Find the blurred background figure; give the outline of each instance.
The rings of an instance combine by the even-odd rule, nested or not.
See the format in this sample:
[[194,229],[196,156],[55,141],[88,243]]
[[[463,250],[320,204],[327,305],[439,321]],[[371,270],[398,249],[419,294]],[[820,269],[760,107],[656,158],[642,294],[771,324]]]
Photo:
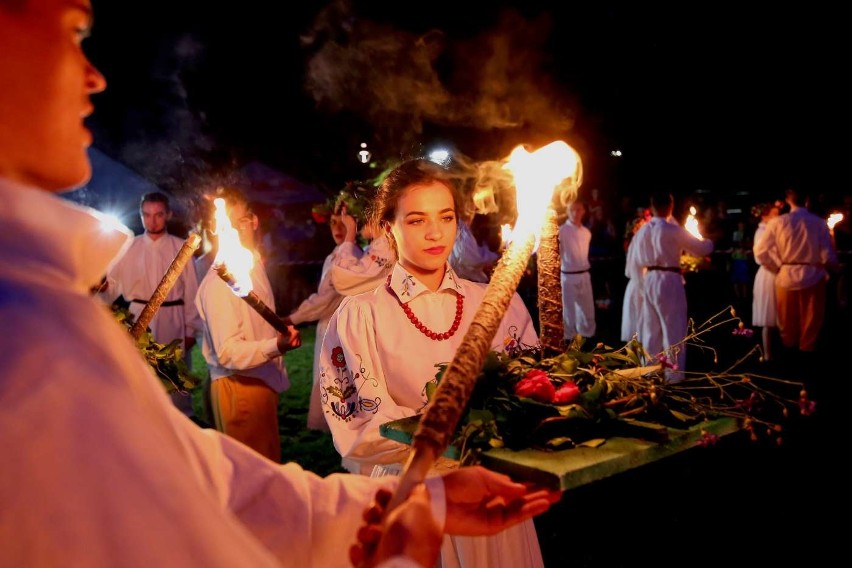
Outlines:
[[[783,345],[791,354],[796,351],[810,355],[816,351],[820,332],[825,318],[826,284],[829,277],[828,270],[837,269],[837,259],[826,220],[810,212],[807,207],[808,199],[804,192],[795,188],[790,188],[785,191],[786,202],[790,207],[790,212],[779,216],[767,224],[759,242],[755,242],[754,251],[756,261],[777,273],[775,284],[778,327]],[[796,361],[806,364],[810,362],[801,361],[796,357]]]
[[713,249],[713,241],[695,237],[683,227],[671,221],[675,201],[670,193],[662,191],[653,193],[651,199],[652,219],[643,225],[635,235],[628,248],[626,274],[643,273],[643,303],[641,341],[648,352],[661,360],[665,359],[671,367],[665,369],[666,377],[669,382],[678,382],[684,378],[686,359],[686,347],[683,343],[688,331],[687,301],[680,264],[681,254],[685,251],[697,256],[708,255]]
[[560,227],[558,237],[561,262],[561,276],[564,339],[568,345],[578,334],[586,338],[594,336],[596,331],[595,306],[590,270],[589,249],[592,236],[591,231],[583,225],[586,209],[583,201],[575,200],[566,205],[567,219]]
[[[777,317],[775,287],[775,273],[766,267],[754,257],[759,266],[754,278],[752,306],[752,325],[762,328],[762,341],[763,357],[765,361],[773,360],[773,337],[777,327]],[[760,221],[754,235],[753,241],[754,245],[758,243],[766,229],[768,223],[780,215],[780,205],[775,202],[759,204],[753,208],[752,214],[759,217]],[[773,250],[769,253],[772,257],[772,263],[775,267],[780,265],[780,261],[777,257],[777,253]]]
[[[344,297],[332,286],[331,269],[341,254],[341,248],[348,248],[347,254],[356,259],[360,259],[364,253],[356,243],[356,236],[354,228],[344,223],[342,216],[351,212],[359,217],[355,221],[363,223],[363,210],[354,193],[354,187],[351,183],[326,205],[329,212],[327,221],[335,246],[325,259],[322,266],[320,281],[316,291],[298,305],[299,306],[284,319],[286,323],[294,325],[313,321],[317,321],[313,361],[312,386],[306,424],[309,429],[329,431],[328,425],[323,415],[320,389],[318,381],[319,355],[322,342],[330,318]],[[367,201],[365,196],[360,203]]]
[[[281,460],[278,412],[279,394],[291,386],[283,358],[286,351],[299,347],[301,343],[299,332],[291,324],[286,335],[277,331],[254,309],[234,293],[226,282],[214,271],[208,271],[200,284],[195,303],[204,324],[202,351],[210,373],[210,404],[216,429],[241,442],[277,463]],[[272,287],[257,249],[257,234],[259,222],[245,196],[238,190],[228,188],[220,190],[218,196],[225,200],[231,225],[238,233],[240,244],[251,252],[254,260],[250,272],[252,290],[274,313],[275,303]]]
[[[107,273],[107,281],[99,295],[110,305],[121,297],[129,304],[128,308],[136,319],[140,315],[183,245],[185,240],[168,233],[167,224],[173,216],[168,197],[162,192],[151,192],[143,195],[140,200],[140,216],[145,233],[135,237],[131,246]],[[185,361],[191,369],[191,350],[203,328],[194,302],[199,283],[191,267],[181,273],[150,322],[149,327],[154,341],[165,345],[180,339]],[[194,416],[191,393],[179,388],[170,393],[173,403],[187,416]]]
[[480,244],[470,228],[476,213],[472,210],[459,212],[458,234],[449,259],[450,264],[459,276],[476,282],[485,283],[489,282],[489,276],[494,265],[499,260],[500,255],[492,250],[485,244]]

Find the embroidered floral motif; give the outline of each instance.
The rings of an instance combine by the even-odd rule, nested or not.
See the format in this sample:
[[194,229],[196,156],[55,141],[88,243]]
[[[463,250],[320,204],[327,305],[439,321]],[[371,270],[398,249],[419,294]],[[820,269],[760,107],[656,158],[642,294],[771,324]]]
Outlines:
[[504,337],[503,341],[504,351],[513,357],[521,348],[521,343],[518,334],[518,327],[513,325],[509,327],[507,335]]
[[346,366],[345,356],[341,346],[336,346],[338,347],[333,348],[331,356],[331,361],[334,366],[338,368],[342,368]]
[[375,414],[378,410],[381,403],[381,398],[377,397],[376,399],[359,398],[359,405],[361,410]]
[[382,267],[386,266],[389,262],[389,259],[384,257],[378,256],[374,254],[370,254],[370,258],[379,266]]
[[462,285],[458,282],[457,277],[453,269],[449,268],[447,271],[447,278],[452,282],[456,289],[459,293],[462,289]]
[[416,283],[414,280],[412,275],[408,274],[403,278],[402,284],[403,289],[401,295],[411,297],[412,289],[416,287]]
[[[341,420],[348,421],[360,411],[376,414],[381,403],[381,398],[369,399],[360,397],[359,392],[362,387],[369,382],[379,384],[376,379],[370,377],[370,373],[362,366],[354,372],[348,368],[342,346],[334,346],[330,358],[332,366],[321,370],[321,381],[323,393],[323,404],[329,406],[332,415]],[[328,385],[328,381],[334,384]]]

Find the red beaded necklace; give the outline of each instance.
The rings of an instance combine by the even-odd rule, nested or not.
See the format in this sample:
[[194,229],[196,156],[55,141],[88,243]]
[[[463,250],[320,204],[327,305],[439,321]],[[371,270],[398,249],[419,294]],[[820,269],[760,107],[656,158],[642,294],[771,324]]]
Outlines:
[[[431,330],[424,325],[417,317],[406,303],[404,303],[394,294],[400,306],[413,325],[422,333],[431,339],[436,340],[446,340],[453,336],[459,328],[463,312],[464,296],[457,293],[456,302],[456,311],[453,323],[449,330],[443,333],[438,333]],[[389,292],[393,294],[390,284],[391,275],[388,275],[386,286]]]

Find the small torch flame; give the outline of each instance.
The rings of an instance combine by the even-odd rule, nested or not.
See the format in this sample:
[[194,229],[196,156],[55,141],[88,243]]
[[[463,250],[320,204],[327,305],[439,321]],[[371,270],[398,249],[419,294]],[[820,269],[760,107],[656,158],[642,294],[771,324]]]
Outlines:
[[225,200],[221,198],[214,199],[215,211],[214,215],[216,232],[218,239],[219,247],[214,263],[214,267],[224,265],[234,280],[228,283],[238,296],[244,297],[252,291],[252,284],[250,273],[254,260],[252,253],[241,244],[238,232],[232,225],[226,211]]
[[827,222],[828,229],[833,231],[836,225],[843,220],[844,216],[843,213],[833,213],[828,216]]
[[697,211],[695,207],[691,205],[690,209],[690,213],[687,218],[684,224],[684,228],[692,235],[699,239],[704,239],[700,232],[698,222],[695,216]]

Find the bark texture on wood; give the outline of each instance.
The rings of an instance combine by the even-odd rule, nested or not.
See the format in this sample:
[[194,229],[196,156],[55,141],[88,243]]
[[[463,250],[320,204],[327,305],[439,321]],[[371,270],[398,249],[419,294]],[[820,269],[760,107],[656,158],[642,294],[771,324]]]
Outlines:
[[564,351],[564,337],[562,296],[560,267],[561,263],[559,248],[557,216],[554,208],[550,206],[547,210],[541,234],[541,239],[537,255],[538,285],[538,300],[540,331],[540,338],[544,357],[553,356]]

